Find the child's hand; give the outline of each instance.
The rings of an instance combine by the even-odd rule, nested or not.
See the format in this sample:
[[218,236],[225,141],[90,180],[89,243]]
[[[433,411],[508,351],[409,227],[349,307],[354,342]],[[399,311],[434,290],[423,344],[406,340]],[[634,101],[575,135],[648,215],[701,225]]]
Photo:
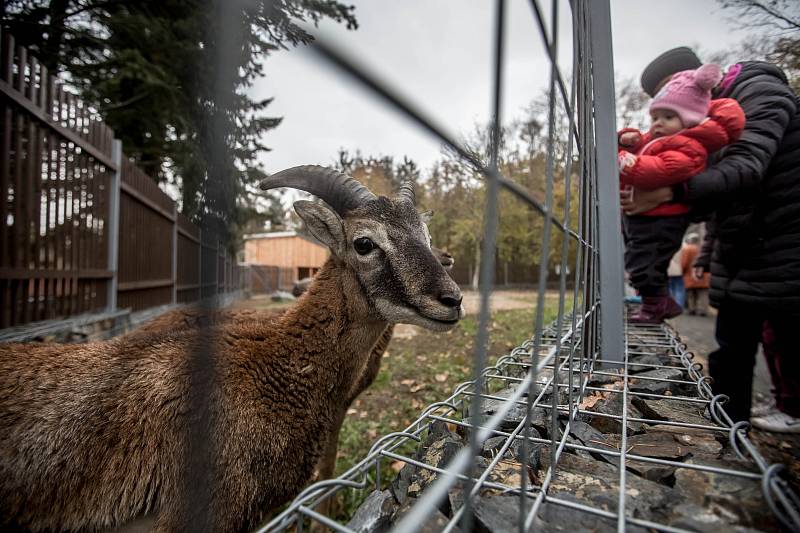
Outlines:
[[620,135],[619,140],[620,145],[625,146],[634,146],[640,142],[642,138],[641,134],[637,132],[627,132]]
[[635,165],[637,158],[634,154],[626,151],[621,151],[618,156],[618,163],[620,171],[623,174]]

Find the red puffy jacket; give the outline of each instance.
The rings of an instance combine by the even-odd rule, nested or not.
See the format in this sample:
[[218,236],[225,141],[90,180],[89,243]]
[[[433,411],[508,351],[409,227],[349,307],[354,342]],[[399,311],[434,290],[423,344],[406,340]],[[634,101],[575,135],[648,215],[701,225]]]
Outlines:
[[[652,139],[650,132],[640,135],[640,141],[632,146],[624,146],[620,143],[619,155],[621,160],[629,158],[635,153],[635,164],[623,167],[620,176],[621,187],[632,186],[644,189],[654,189],[682,182],[703,171],[706,167],[708,156],[738,139],[744,129],[745,117],[743,110],[735,100],[726,98],[711,101],[707,119],[696,126],[682,130],[673,135]],[[647,216],[666,216],[682,214],[690,211],[687,205],[672,202],[662,204],[653,209],[641,214]],[[640,133],[637,129],[628,128],[620,131],[619,136],[628,132]]]

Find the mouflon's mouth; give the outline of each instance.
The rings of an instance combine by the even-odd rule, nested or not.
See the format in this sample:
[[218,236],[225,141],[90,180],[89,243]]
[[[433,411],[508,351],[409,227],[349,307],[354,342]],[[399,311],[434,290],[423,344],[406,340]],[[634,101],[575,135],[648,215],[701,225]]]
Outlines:
[[460,321],[460,317],[453,319],[441,319],[435,318],[421,314],[419,315],[428,320],[439,323],[444,324],[452,325],[457,323]]

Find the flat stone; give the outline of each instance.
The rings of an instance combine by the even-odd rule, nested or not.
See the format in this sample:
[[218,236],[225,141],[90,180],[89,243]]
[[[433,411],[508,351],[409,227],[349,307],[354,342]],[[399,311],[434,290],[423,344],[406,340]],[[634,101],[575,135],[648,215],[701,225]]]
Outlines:
[[[545,443],[528,442],[527,447],[527,462],[534,470],[538,469],[540,463],[542,451],[548,447]],[[525,462],[523,454],[523,441],[521,438],[515,439],[511,446],[512,456],[517,462]],[[529,438],[542,438],[541,435],[536,428],[530,428]]]
[[[593,514],[576,510],[561,505],[544,502],[541,506],[533,524],[532,531],[560,532],[574,533],[579,532],[606,533],[615,533],[617,529],[616,521]],[[643,533],[647,531],[637,526],[627,525],[626,533]],[[559,495],[560,499],[581,503],[569,494]]]
[[[598,460],[582,458],[574,455],[561,454],[548,494],[559,497],[570,495],[578,501],[594,507],[609,511],[616,511],[618,504],[619,472],[616,467]],[[635,516],[646,516],[655,521],[662,521],[667,519],[672,508],[681,501],[680,495],[668,487],[631,474],[626,477],[625,491],[628,510]],[[543,466],[549,462],[549,456],[543,456]]]
[[680,422],[708,426],[715,425],[703,416],[703,409],[696,404],[672,400],[662,400],[646,399],[635,397],[630,402],[640,411],[642,416],[646,418],[658,421],[665,421]]
[[739,526],[734,526],[728,521],[724,519],[711,508],[704,507],[692,502],[686,502],[675,507],[674,514],[678,517],[671,520],[670,526],[695,531],[701,531],[705,533],[728,533],[732,531],[739,533],[747,533],[761,531],[761,529],[755,529]]
[[347,525],[348,528],[359,533],[381,533],[390,529],[391,519],[398,507],[391,492],[387,490],[382,491],[373,491],[359,507],[350,521]]
[[[494,399],[485,399],[481,406],[481,417],[475,417],[471,411],[469,419],[464,420],[473,424],[478,423],[484,424],[488,422],[488,418],[494,415],[502,409],[508,400]],[[514,430],[522,421],[525,417],[526,407],[525,403],[515,403],[507,412],[498,429],[509,432]],[[546,434],[550,419],[548,411],[541,407],[534,407],[531,412],[531,425],[535,427]],[[514,388],[509,388],[493,393],[493,396],[498,396],[504,398],[510,397],[514,392]],[[526,397],[524,394],[519,401],[525,401]]]
[[[574,420],[570,425],[570,431],[582,445],[598,449],[614,451],[618,451],[618,447],[614,442],[613,436],[602,433],[590,425],[579,420]],[[619,465],[619,459],[615,456],[605,455],[601,453],[593,453],[581,450],[576,450],[578,456],[592,456],[615,465]]]
[[[681,495],[682,501],[696,503],[706,510],[705,514],[712,515],[723,524],[727,524],[729,529],[733,525],[767,531],[780,531],[778,523],[763,500],[760,481],[752,479],[718,473],[681,468],[675,472],[675,488]],[[729,469],[736,468],[727,461],[719,461],[709,457],[691,457],[685,464],[699,464]],[[678,507],[674,510],[673,522],[686,523],[687,519],[692,520],[697,518],[691,512],[695,510]],[[710,517],[706,517],[706,521],[712,521]]]
[[495,436],[497,437],[492,437],[486,440],[483,445],[481,454],[485,457],[491,458],[495,456],[499,451],[508,439],[507,437],[503,436]]
[[[622,414],[622,408],[623,394],[619,393],[607,393],[608,397],[599,400],[590,411],[581,413],[579,419],[589,424],[602,433],[615,434],[620,434],[622,429],[622,420],[613,418],[597,416],[593,416],[591,412],[621,416]],[[647,426],[643,423],[629,420],[627,423],[627,433],[631,434],[644,431]],[[633,401],[629,399],[628,406],[628,418],[641,418],[642,414]]]
[[[677,394],[686,390],[685,386],[681,384],[662,380],[680,380],[685,378],[683,371],[676,369],[654,369],[638,373],[629,379],[629,390],[636,392],[641,392],[664,395],[668,391],[673,394]],[[651,379],[641,379],[643,378],[653,378]]]
[[716,455],[720,453],[723,447],[718,437],[727,440],[727,433],[719,433],[709,430],[666,425],[659,424],[651,427],[649,431],[654,432],[668,433],[673,435],[673,437],[677,442],[690,448],[690,452],[695,456],[701,454]]
[[649,366],[637,366],[640,365],[654,365],[661,366],[670,363],[669,358],[653,354],[648,354],[646,355],[642,355],[630,356],[628,360],[628,371],[629,375],[654,370]]
[[[419,524],[415,524],[415,531],[421,533],[440,533],[446,526],[450,520],[447,516],[440,511],[435,511],[432,515],[426,519],[424,523]],[[395,523],[399,522],[409,511],[413,505],[413,500],[409,500],[406,504],[399,509],[391,522]],[[461,531],[456,525],[451,531],[457,532]]]
[[518,531],[519,509],[519,504],[518,497],[508,496],[493,496],[479,498],[476,503],[474,508],[476,525],[476,531],[480,533],[513,533]]
[[[612,375],[593,373],[589,378],[587,382],[587,386],[598,387],[602,387],[605,385],[613,384],[617,382],[622,382],[622,375]],[[617,372],[614,370],[607,370],[606,372]]]
[[[428,435],[424,442],[419,446],[414,456],[416,460],[438,468],[445,468],[447,464],[452,458],[465,444],[459,435],[450,431],[446,424],[440,420],[430,424]],[[431,470],[415,466],[407,463],[401,470],[398,476],[392,481],[390,489],[396,499],[402,506],[408,497],[415,497],[436,478],[437,473]]]
[[[425,450],[420,459],[423,463],[437,468],[444,469],[458,452],[464,445],[463,441],[456,435],[451,435],[442,437],[430,444]],[[420,467],[417,467],[413,478],[407,488],[407,493],[409,497],[417,497],[428,486],[436,480],[438,473],[432,470]]]
[[653,431],[649,431],[645,433],[628,437],[626,441],[627,447],[627,453],[647,457],[678,461],[690,455],[691,451],[691,447],[679,441],[674,434],[663,432]]

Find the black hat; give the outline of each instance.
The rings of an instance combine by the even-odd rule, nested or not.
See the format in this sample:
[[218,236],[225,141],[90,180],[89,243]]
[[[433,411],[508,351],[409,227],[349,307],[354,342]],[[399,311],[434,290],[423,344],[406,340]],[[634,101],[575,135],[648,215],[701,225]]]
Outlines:
[[693,50],[687,47],[678,47],[665,52],[649,63],[641,75],[641,85],[643,90],[652,97],[655,96],[657,86],[664,78],[685,70],[695,69],[701,66],[701,62]]

